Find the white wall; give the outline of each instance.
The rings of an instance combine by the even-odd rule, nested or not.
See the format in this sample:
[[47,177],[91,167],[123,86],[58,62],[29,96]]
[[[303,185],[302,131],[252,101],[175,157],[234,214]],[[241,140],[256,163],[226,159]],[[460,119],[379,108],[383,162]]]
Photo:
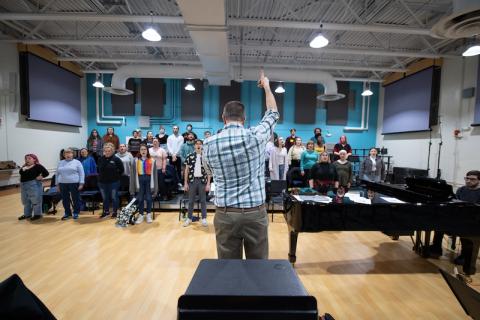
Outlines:
[[[86,93],[85,87],[86,81],[82,79],[81,90],[82,126],[81,128],[52,124],[28,121],[19,113],[20,105],[19,91],[17,83],[17,93],[14,99],[8,98],[4,95],[0,95],[0,160],[13,160],[19,165],[23,164],[24,155],[28,153],[33,153],[39,156],[40,161],[50,172],[54,172],[58,162],[60,149],[67,147],[84,147],[87,136]],[[6,44],[0,43],[0,73],[16,72],[18,81],[19,77],[18,53],[15,44]],[[0,173],[0,186],[10,184],[18,183],[18,172]]]
[[[435,177],[437,172],[437,165],[439,150],[439,141],[443,140],[440,160],[441,178],[457,186],[464,184],[463,177],[468,170],[480,170],[480,127],[471,127],[470,125],[473,121],[473,113],[475,97],[466,99],[462,98],[462,89],[476,87],[478,57],[464,58],[459,57],[454,59],[445,59],[442,68],[439,115],[441,124],[433,127],[432,136],[432,145],[430,159],[430,176]],[[393,156],[394,166],[426,169],[428,158],[429,132],[395,134],[391,135],[381,135],[383,121],[384,93],[383,87],[380,94],[377,136],[377,146],[388,148],[389,154]],[[457,128],[462,130],[463,137],[459,139],[454,137],[453,132]]]

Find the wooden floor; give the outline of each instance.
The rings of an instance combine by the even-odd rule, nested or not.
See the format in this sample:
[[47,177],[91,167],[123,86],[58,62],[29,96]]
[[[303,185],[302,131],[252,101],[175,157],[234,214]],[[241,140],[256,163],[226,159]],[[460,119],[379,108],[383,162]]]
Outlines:
[[[22,209],[19,193],[1,191],[0,196],[0,279],[4,279],[14,273],[18,273],[28,287],[45,303],[58,319],[176,319],[177,298],[184,293],[200,260],[206,258],[216,258],[215,238],[211,215],[208,229],[195,224],[185,229],[178,220],[178,212],[162,212],[153,223],[130,227],[126,230],[115,228],[113,220],[101,220],[87,212],[82,213],[78,221],[61,221],[62,210],[55,216],[49,216],[37,222],[16,221]],[[329,312],[337,319],[468,319],[438,272],[436,264],[449,271],[454,269],[446,257],[440,260],[425,260],[412,253],[410,238],[393,241],[383,234],[375,232],[325,232],[313,234],[299,234],[296,270],[309,293],[316,296],[320,313]],[[271,258],[286,259],[288,250],[287,228],[282,215],[277,215],[269,230]],[[480,285],[480,276],[475,276],[473,286]]]

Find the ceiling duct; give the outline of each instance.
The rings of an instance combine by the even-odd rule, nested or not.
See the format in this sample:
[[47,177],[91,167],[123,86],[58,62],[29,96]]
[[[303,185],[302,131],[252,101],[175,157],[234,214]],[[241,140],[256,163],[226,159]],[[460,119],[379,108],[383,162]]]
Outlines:
[[[138,65],[136,64],[123,66],[116,70],[112,78],[111,87],[104,88],[104,90],[113,94],[126,95],[134,93],[130,90],[126,89],[126,81],[130,78],[169,78],[173,79],[194,78],[204,78],[203,70],[201,66],[170,66]],[[338,92],[336,81],[330,73],[318,70],[297,70],[277,68],[266,68],[265,73],[271,81],[278,81],[304,83],[318,83],[322,84],[324,88],[324,92],[317,97],[321,100],[328,101],[338,100],[346,96]],[[257,81],[259,76],[259,69],[251,67],[247,68],[234,67],[234,80],[246,80]],[[230,77],[228,80],[230,85]]]
[[229,85],[231,77],[230,72],[230,58],[228,38],[228,29],[226,25],[226,12],[224,0],[176,0],[181,11],[184,21],[186,29],[189,33],[198,56],[202,64],[205,76],[211,85]]
[[[317,96],[318,100],[328,101],[332,101],[341,99],[345,97],[345,95],[338,92],[337,84],[336,81],[330,73],[324,71],[314,70],[298,70],[275,68],[265,68],[265,73],[271,81],[296,82],[297,83],[309,83],[322,84],[324,88],[324,93]],[[257,81],[259,74],[259,68],[243,68],[235,67],[234,70],[236,80],[248,80]]]
[[451,39],[466,38],[480,34],[480,0],[453,0],[453,13],[439,20],[432,28],[432,36]]
[[126,88],[126,81],[130,78],[172,78],[170,79],[179,78],[203,78],[203,71],[201,66],[164,66],[142,65],[126,65],[117,69],[113,75],[111,83],[111,87],[105,87],[103,90],[110,93],[120,95],[126,95],[133,94],[133,91]]

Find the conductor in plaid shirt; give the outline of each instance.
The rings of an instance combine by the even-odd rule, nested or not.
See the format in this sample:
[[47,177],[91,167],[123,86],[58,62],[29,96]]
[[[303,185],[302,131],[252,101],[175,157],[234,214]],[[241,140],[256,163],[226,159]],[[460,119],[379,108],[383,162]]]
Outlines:
[[205,162],[204,166],[209,174],[213,175],[216,187],[215,196],[216,213],[214,219],[216,238],[217,251],[219,259],[242,259],[244,248],[247,259],[268,259],[268,220],[265,205],[265,151],[266,145],[273,133],[273,129],[279,118],[276,102],[270,88],[269,79],[265,77],[262,70],[257,85],[265,91],[267,111],[258,125],[247,129],[244,124],[246,118],[244,105],[238,101],[231,101],[225,104],[222,116],[225,125],[221,132],[205,140],[203,154]]

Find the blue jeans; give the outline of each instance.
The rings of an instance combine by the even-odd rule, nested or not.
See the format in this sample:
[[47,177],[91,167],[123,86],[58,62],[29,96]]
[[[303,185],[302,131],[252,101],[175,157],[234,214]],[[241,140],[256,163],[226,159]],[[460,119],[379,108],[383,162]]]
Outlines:
[[78,189],[80,183],[60,183],[60,194],[61,192],[63,206],[65,210],[64,215],[67,216],[71,216],[72,214],[71,208],[71,204],[73,204],[73,215],[78,216],[80,209],[80,195]]
[[285,169],[285,165],[283,164],[281,165],[279,165],[279,180],[283,180],[284,173]]
[[22,182],[21,185],[21,199],[24,206],[24,216],[28,217],[32,216],[32,210],[34,215],[42,216],[42,203],[43,189],[42,182],[38,180],[30,180],[32,181]]
[[118,190],[120,185],[120,181],[115,181],[117,182],[107,183],[98,183],[99,188],[103,199],[103,209],[104,213],[108,213],[109,211],[110,205],[110,201],[112,201],[113,205],[113,213],[116,213],[118,208],[119,204]]
[[149,175],[140,175],[138,176],[139,182],[139,190],[137,196],[139,212],[139,214],[143,215],[144,211],[144,202],[146,199],[147,205],[147,213],[150,213],[152,209],[152,204],[151,181],[151,176]]

